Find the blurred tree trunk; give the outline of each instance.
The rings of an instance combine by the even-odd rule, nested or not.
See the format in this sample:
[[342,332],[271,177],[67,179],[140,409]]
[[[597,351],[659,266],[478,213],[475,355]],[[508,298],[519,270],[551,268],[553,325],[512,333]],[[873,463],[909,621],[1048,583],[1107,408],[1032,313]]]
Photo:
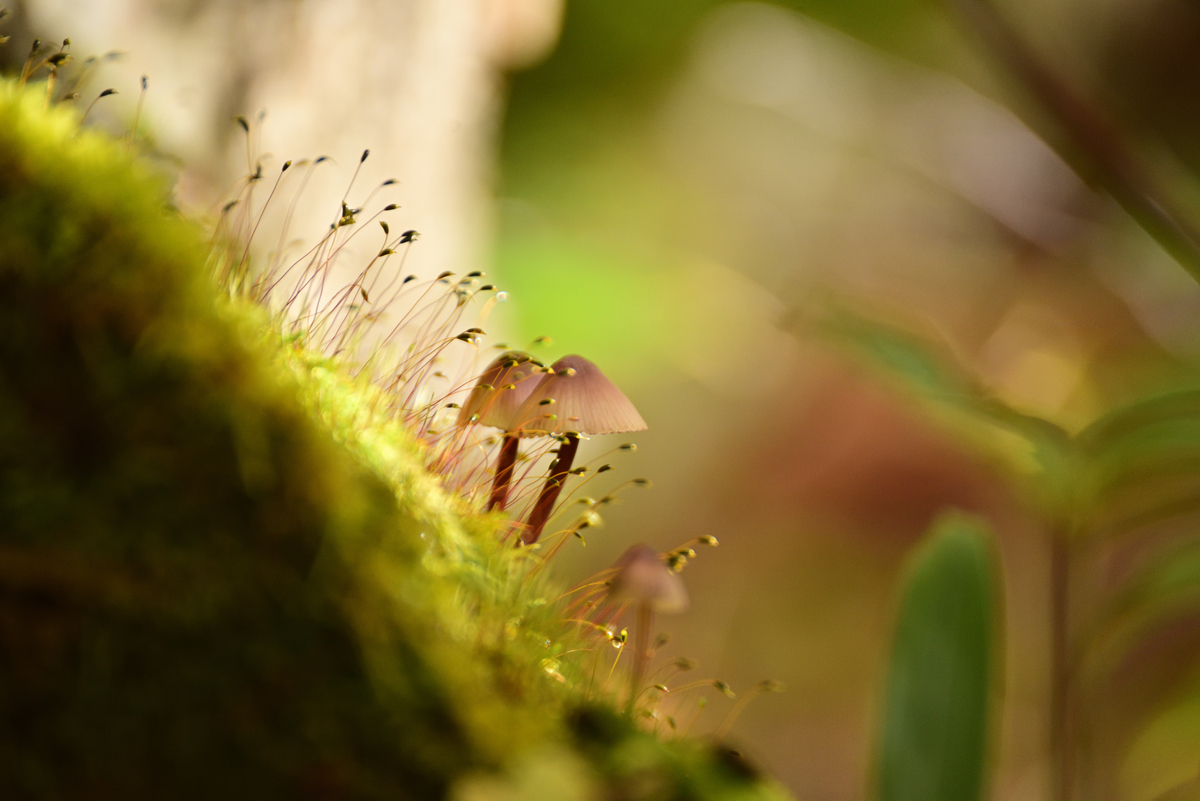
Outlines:
[[[427,276],[447,269],[460,273],[481,268],[491,226],[488,198],[504,70],[534,62],[553,46],[560,25],[562,0],[231,0],[197,1],[114,0],[100,5],[89,0],[24,0],[16,35],[56,41],[69,36],[77,58],[119,49],[128,55],[101,70],[84,93],[84,101],[110,85],[122,93],[95,113],[112,113],[111,125],[129,125],[141,75],[150,77],[144,119],[161,150],[183,159],[179,201],[188,207],[209,207],[247,171],[244,137],[231,118],[240,114],[253,121],[259,109],[267,112],[256,149],[270,182],[284,161],[327,155],[336,163],[315,170],[287,237],[313,242],[327,230],[363,150],[372,150],[347,201],[356,205],[381,181],[394,177],[400,184],[375,198],[372,211],[391,201],[402,207],[390,215],[391,226],[419,230],[424,238],[405,263],[404,270]],[[27,53],[28,42],[13,40],[14,59]],[[362,254],[379,248],[375,237],[361,243]],[[266,236],[260,246],[275,248],[274,237]],[[287,204],[274,203],[281,220]]]

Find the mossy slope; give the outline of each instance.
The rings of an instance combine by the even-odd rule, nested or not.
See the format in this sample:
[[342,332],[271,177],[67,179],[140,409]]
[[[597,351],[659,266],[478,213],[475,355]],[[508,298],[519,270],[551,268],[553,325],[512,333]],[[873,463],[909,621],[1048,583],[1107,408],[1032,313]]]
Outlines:
[[8,798],[324,798],[555,797],[546,783],[528,779],[548,766],[572,797],[679,798],[775,794],[699,745],[662,744],[603,707],[580,712],[570,687],[547,679],[539,664],[554,633],[551,610],[518,581],[511,555],[496,548],[490,522],[465,512],[422,467],[421,453],[404,431],[373,411],[374,394],[344,379],[336,366],[282,344],[257,311],[220,298],[204,270],[205,246],[195,228],[166,209],[160,185],[121,144],[78,128],[72,113],[43,109],[44,97],[0,84],[0,796]]

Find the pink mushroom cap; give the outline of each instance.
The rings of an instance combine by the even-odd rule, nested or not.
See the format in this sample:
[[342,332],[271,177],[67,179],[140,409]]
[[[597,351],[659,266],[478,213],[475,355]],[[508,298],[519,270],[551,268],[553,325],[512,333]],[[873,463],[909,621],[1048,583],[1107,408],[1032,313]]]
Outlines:
[[520,429],[523,435],[580,433],[593,434],[607,434],[645,430],[647,425],[631,402],[592,362],[578,355],[569,355],[557,360],[532,389],[517,415],[520,419]]
[[528,354],[518,351],[508,351],[496,358],[483,372],[459,412],[457,423],[461,426],[476,423],[501,429],[505,431],[514,431],[518,426],[519,420],[518,413],[528,396],[539,382],[545,368]]

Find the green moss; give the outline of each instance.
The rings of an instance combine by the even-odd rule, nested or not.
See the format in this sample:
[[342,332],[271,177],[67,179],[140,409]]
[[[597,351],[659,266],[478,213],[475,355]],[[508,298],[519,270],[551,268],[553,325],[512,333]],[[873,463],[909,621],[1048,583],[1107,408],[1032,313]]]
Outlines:
[[663,744],[606,707],[580,713],[569,661],[562,662],[567,682],[554,681],[541,665],[573,644],[515,553],[497,546],[496,519],[475,514],[425,469],[422,449],[387,413],[377,390],[351,380],[341,365],[292,348],[272,331],[261,311],[220,297],[205,269],[205,244],[196,228],[167,209],[160,183],[120,144],[78,127],[71,112],[43,109],[44,95],[0,83],[0,711],[0,796],[44,798],[338,798],[541,797],[552,774],[566,795],[604,791],[621,798],[703,798],[775,793],[698,744]]

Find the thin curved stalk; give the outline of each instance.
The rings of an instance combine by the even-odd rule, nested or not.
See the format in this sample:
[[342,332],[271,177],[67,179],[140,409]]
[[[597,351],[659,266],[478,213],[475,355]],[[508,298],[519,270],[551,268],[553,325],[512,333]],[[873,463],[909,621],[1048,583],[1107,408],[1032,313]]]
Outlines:
[[578,434],[570,433],[566,435],[566,442],[560,445],[558,457],[542,490],[530,513],[525,531],[522,535],[522,542],[529,546],[537,541],[550,517],[557,499],[564,485],[576,455],[580,441]]

